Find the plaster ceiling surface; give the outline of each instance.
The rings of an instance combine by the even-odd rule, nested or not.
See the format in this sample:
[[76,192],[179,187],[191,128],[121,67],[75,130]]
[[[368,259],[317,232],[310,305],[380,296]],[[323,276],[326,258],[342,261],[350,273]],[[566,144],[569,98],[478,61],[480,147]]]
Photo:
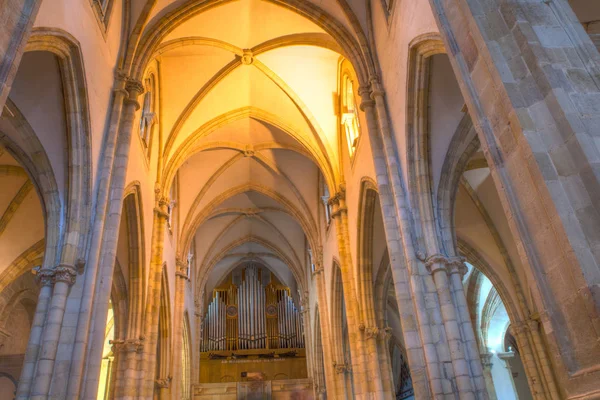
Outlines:
[[[204,0],[158,0],[149,15],[150,25],[166,14],[182,7],[188,7],[192,5],[210,5],[210,10],[216,10],[210,15],[218,22],[231,21],[237,23],[239,27],[248,26],[249,21],[260,22],[264,25],[274,25],[275,22],[284,21],[289,17],[300,25],[307,24],[307,21],[301,21],[290,9],[293,3],[280,0],[253,0],[249,2],[245,0],[208,1]],[[302,0],[298,1],[300,7],[313,9],[342,25],[348,32],[355,33],[347,15],[348,9],[343,1],[335,0]],[[357,9],[364,9],[365,5],[357,4],[352,8],[355,15],[365,15],[365,13],[355,14]],[[134,16],[139,14],[141,10],[141,5],[131,12]],[[219,30],[231,25],[217,25]],[[229,12],[237,18],[229,20]],[[257,33],[261,30],[257,27],[252,27]],[[359,0],[353,0],[353,3],[363,3]],[[225,9],[228,13],[224,13],[218,9]],[[142,0],[133,0],[142,4]],[[361,24],[365,26],[366,20]],[[316,29],[321,29],[315,25]],[[220,17],[224,19],[215,19]]]
[[[228,271],[244,257],[242,252],[260,253],[260,260],[292,288],[306,285],[307,249],[317,243],[320,234],[319,207],[321,200],[320,184],[325,181],[333,194],[339,177],[338,81],[342,54],[341,46],[320,26],[286,6],[263,0],[222,1],[190,15],[166,29],[167,33],[156,46],[146,72],[157,74],[163,144],[162,151],[166,184],[177,181],[178,233],[181,237],[180,256],[194,246],[199,292],[209,293]],[[179,8],[210,3],[157,1],[146,29],[150,30],[160,17]],[[338,24],[347,18],[337,2],[323,1],[316,4],[339,17]]]
[[44,223],[41,206],[35,190],[25,171],[19,164],[4,148],[0,147],[0,197],[0,237],[4,239],[0,241],[0,279],[11,263],[32,246],[44,237]]

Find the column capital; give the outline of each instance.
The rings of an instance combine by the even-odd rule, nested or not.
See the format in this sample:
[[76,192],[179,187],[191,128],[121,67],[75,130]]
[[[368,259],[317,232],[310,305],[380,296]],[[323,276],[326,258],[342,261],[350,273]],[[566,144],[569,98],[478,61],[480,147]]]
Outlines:
[[32,269],[32,271],[36,277],[36,279],[41,286],[51,286],[57,282],[62,282],[66,283],[71,287],[75,282],[77,274],[77,270],[76,267],[66,264],[59,264],[58,266],[52,269],[46,268],[36,267]]
[[445,271],[448,275],[455,274],[460,274],[461,278],[467,273],[467,268],[464,264],[464,258],[459,256],[449,257],[445,255],[437,253],[427,257],[424,261],[425,267],[431,274],[435,274],[436,272]]
[[55,269],[54,282],[62,282],[67,283],[70,287],[74,284],[77,276],[77,272],[76,267],[66,264],[59,264]]
[[345,363],[338,363],[334,362],[333,365],[334,368],[336,373],[339,374],[343,374],[351,372],[351,367],[349,364]]
[[485,368],[491,369],[493,364],[492,361],[493,353],[481,353],[481,358],[482,366]]
[[173,377],[169,376],[165,378],[160,378],[155,380],[155,383],[156,387],[161,388],[169,388]]
[[139,339],[122,339],[110,340],[109,342],[112,346],[112,350],[113,354],[120,353],[120,352],[125,353],[140,353],[143,351],[144,343],[144,337],[140,337]]
[[186,280],[189,280],[188,271],[188,264],[180,258],[176,256],[176,276],[180,278],[182,278]]

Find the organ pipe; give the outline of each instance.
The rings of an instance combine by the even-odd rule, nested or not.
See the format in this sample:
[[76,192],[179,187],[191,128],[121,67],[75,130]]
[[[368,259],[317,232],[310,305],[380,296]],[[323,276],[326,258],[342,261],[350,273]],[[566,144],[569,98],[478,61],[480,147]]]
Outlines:
[[236,281],[239,285],[232,284],[226,289],[214,289],[212,300],[209,304],[203,321],[201,351],[206,352],[210,351],[289,348],[300,348],[304,347],[303,321],[300,313],[295,304],[288,288],[276,287],[272,281],[265,286],[262,282],[269,282],[271,279],[263,279],[265,273],[270,273],[263,268],[250,264],[245,268],[242,281]]

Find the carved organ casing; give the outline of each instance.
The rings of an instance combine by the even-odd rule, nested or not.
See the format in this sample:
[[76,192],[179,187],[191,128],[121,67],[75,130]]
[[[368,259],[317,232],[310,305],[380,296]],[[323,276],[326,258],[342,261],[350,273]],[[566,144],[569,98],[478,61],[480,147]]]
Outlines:
[[201,352],[222,351],[239,351],[255,349],[285,349],[304,348],[304,339],[302,317],[290,293],[290,288],[277,283],[271,277],[271,272],[266,268],[251,264],[239,271],[232,273],[231,282],[227,287],[214,289],[212,299],[208,306],[203,323]]

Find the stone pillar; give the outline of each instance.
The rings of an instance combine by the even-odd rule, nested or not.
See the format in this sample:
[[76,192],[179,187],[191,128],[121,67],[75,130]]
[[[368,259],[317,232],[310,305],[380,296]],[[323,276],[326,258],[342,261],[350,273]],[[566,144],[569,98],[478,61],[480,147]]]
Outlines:
[[447,258],[438,254],[427,258],[425,262],[425,266],[432,274],[439,300],[445,333],[448,344],[450,348],[450,354],[458,391],[461,398],[474,398],[476,391],[472,382],[470,368],[464,351],[464,347],[456,309],[454,305],[453,298],[450,289],[447,266],[448,262]]
[[493,365],[492,361],[493,353],[482,353],[481,356],[484,377],[489,399],[492,400],[497,400],[497,397],[491,371]]
[[544,326],[544,343],[548,343],[561,393],[551,381],[546,394],[551,398],[586,396],[600,393],[596,383],[600,378],[600,343],[597,339],[600,325],[600,238],[597,234],[600,223],[600,149],[597,122],[600,117],[600,55],[565,0],[530,1],[524,0],[429,0],[483,149],[523,265],[530,272],[534,298],[539,298],[539,307],[548,316]]
[[365,324],[360,321],[360,312],[358,303],[349,242],[347,207],[345,201],[345,193],[344,188],[329,200],[333,207],[332,217],[336,220],[336,232],[341,265],[340,265],[345,303],[352,363],[352,371],[354,382],[354,394],[359,399],[367,398],[372,387],[372,394],[377,398],[383,396],[383,389],[378,359],[374,341],[369,348],[369,355],[366,354],[366,347],[363,336],[366,330]]
[[86,399],[95,400],[98,386],[105,332],[106,320],[111,291],[118,237],[118,233],[123,205],[123,198],[132,132],[134,125],[135,112],[140,106],[137,100],[144,89],[140,82],[127,79],[126,88],[127,97],[123,101],[122,116],[119,120],[119,127],[115,145],[114,162],[111,175],[108,201],[107,214],[101,217],[105,219],[99,261],[95,283],[91,289],[94,293],[92,309],[92,322],[88,345],[87,368],[84,379],[85,383],[84,395]]
[[334,358],[332,353],[333,347],[330,326],[329,314],[325,279],[324,275],[322,250],[320,249],[315,252],[315,270],[312,277],[316,280],[317,298],[319,306],[319,310],[321,330],[321,338],[323,351],[324,365],[324,371],[327,395],[331,399],[336,399],[341,398],[341,393],[343,393],[343,379],[339,380],[334,368]]
[[[70,307],[79,307],[79,316],[77,324],[66,398],[76,398],[83,397],[91,400],[96,398],[98,378],[88,380],[84,376],[86,369],[86,362],[96,364],[87,369],[100,373],[101,350],[96,349],[96,357],[87,357],[91,338],[97,322],[103,328],[106,322],[106,308],[103,314],[96,313],[95,307],[98,295],[103,298],[107,307],[111,288],[100,290],[98,283],[102,275],[109,273],[112,281],[112,269],[114,265],[115,251],[122,208],[122,199],[129,148],[135,110],[139,108],[137,98],[143,89],[141,83],[131,79],[118,71],[115,80],[114,96],[110,118],[110,125],[103,146],[103,154],[98,174],[98,185],[95,216],[91,244],[84,274],[84,284],[79,296],[69,299]],[[110,253],[111,245],[113,257],[108,259],[109,263],[105,265],[106,253]],[[102,330],[102,338],[99,342],[103,343],[104,327]]]
[[36,277],[41,286],[35,313],[33,319],[27,348],[16,395],[16,400],[24,400],[28,399],[35,372],[35,369],[38,358],[42,340],[42,336],[44,329],[44,324],[48,310],[52,293],[52,287],[53,281],[52,270],[43,270],[38,272]]
[[29,398],[42,400],[48,398],[53,375],[53,371],[57,352],[59,339],[69,291],[70,287],[74,284],[77,274],[74,267],[65,264],[57,266],[54,270],[42,270],[39,274],[47,274],[52,276],[54,284],[43,332],[41,346],[36,368],[36,372]]
[[0,9],[0,20],[3,22],[0,25],[0,110],[3,109],[15,77],[28,40],[30,36],[33,24],[41,4],[41,0],[4,0]]
[[389,341],[392,334],[392,330],[389,326],[380,330],[376,338],[379,357],[379,361],[384,392],[384,398],[395,398],[394,378],[392,374],[392,368],[389,350]]
[[148,344],[144,348],[141,373],[139,377],[140,381],[139,393],[141,398],[146,399],[152,399],[154,390],[155,382],[156,349],[158,341],[158,333],[163,259],[163,250],[165,229],[169,216],[167,212],[168,199],[160,196],[160,189],[156,190],[157,199],[154,211],[152,238],[151,261],[150,265],[148,291],[148,297],[145,309],[145,337]]
[[[396,297],[398,304],[413,386],[416,398],[440,397],[452,392],[452,371],[444,370],[444,362],[449,352],[446,345],[437,343],[440,316],[439,310],[431,309],[431,302],[424,301],[436,292],[432,282],[422,276],[428,272],[422,271],[416,260],[416,256],[411,237],[411,219],[400,178],[396,150],[389,127],[383,92],[373,77],[373,83],[358,89],[362,100],[360,107],[365,113],[370,141],[377,177],[377,182]],[[376,107],[377,103],[383,104]]]
[[196,298],[194,307],[196,308],[194,312],[196,329],[195,338],[195,345],[193,346],[192,355],[193,362],[192,375],[191,380],[192,384],[199,384],[200,357],[200,348],[202,339],[203,331],[203,322],[204,316],[202,315],[200,302]]
[[189,278],[187,274],[188,266],[184,260],[177,258],[176,263],[176,280],[175,285],[173,329],[171,360],[171,370],[174,383],[171,391],[173,400],[181,398],[182,364],[182,352],[183,332],[184,326],[183,321],[185,301],[185,285]]
[[135,385],[138,373],[138,365],[144,345],[143,339],[127,339],[125,340],[116,340],[112,341],[112,351],[115,355],[117,359],[117,370],[115,375],[113,392],[115,400],[126,399],[133,399],[137,393],[137,389]]
[[171,397],[170,390],[172,382],[172,378],[168,378],[164,379],[160,379],[154,380],[154,384],[157,392],[158,392],[158,400],[169,400]]

